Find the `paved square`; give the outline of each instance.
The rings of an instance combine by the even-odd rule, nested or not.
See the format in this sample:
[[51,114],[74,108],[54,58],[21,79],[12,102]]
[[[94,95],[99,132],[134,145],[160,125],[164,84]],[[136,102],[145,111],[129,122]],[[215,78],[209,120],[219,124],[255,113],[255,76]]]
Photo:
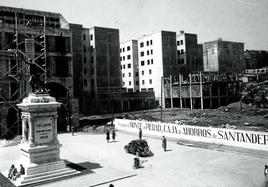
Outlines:
[[[260,187],[264,179],[263,171],[264,165],[268,163],[268,159],[230,152],[220,151],[183,146],[178,144],[174,141],[167,141],[168,152],[162,151],[162,143],[160,139],[149,138],[145,136],[154,155],[153,157],[141,158],[141,160],[146,160],[143,168],[135,170],[132,168],[134,155],[125,153],[123,147],[133,139],[137,139],[138,135],[128,134],[117,132],[117,141],[112,143],[106,143],[105,134],[90,134],[76,133],[74,137],[70,134],[59,134],[59,141],[64,145],[61,149],[61,158],[65,159],[72,167],[82,170],[81,175],[45,184],[39,186],[59,187],[62,186],[66,187],[70,186],[107,186],[112,183],[117,187],[135,186],[144,187],[154,187],[167,186],[172,187],[183,186],[195,186],[240,187]],[[13,162],[17,159],[19,155],[17,146],[0,147],[0,171],[2,172],[8,169]]]

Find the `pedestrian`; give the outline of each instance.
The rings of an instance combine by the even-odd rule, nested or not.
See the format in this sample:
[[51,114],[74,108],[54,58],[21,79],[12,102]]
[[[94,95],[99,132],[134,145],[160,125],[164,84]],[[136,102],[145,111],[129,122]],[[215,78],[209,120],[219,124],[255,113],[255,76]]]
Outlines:
[[268,174],[268,165],[265,165],[264,168],[264,172],[265,178]]
[[162,147],[164,150],[165,152],[166,150],[167,145],[167,141],[165,137],[166,136],[163,136],[162,143]]
[[112,138],[114,142],[115,140],[116,135],[117,136],[114,130],[112,132]]
[[10,179],[12,179],[12,174],[15,167],[14,164],[12,164],[9,170],[8,177]]
[[143,129],[139,128],[139,138],[141,141],[142,137],[142,130]]
[[16,174],[13,179],[14,180],[15,180],[22,175],[26,174],[25,173],[25,169],[21,163],[20,165],[20,171],[16,173]]
[[15,166],[12,172],[12,180],[16,180],[17,174],[18,172],[16,167]]
[[110,137],[110,133],[107,129],[106,133],[106,137],[107,143],[109,143]]
[[72,132],[72,136],[74,136],[74,127],[72,126],[71,128]]
[[114,187],[114,185],[112,184],[110,184],[109,187]]

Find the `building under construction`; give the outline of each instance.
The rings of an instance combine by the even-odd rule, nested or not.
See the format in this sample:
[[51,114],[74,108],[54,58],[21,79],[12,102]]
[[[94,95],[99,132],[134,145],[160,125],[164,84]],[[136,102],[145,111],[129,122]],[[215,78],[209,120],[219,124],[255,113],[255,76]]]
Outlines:
[[[78,99],[73,97],[73,75],[72,42],[72,33],[69,29],[69,24],[60,14],[48,12],[28,10],[8,7],[4,7],[0,6],[0,110],[2,111],[0,115],[0,138],[11,138],[20,133],[20,115],[16,104],[20,103],[25,96],[31,91],[28,81],[32,72],[39,74],[42,79],[46,82],[50,95],[56,97],[57,101],[63,103],[59,111],[58,126],[58,130],[66,130],[70,125],[78,122]],[[34,68],[28,68],[33,65]]]
[[225,106],[233,102],[239,101],[241,97],[241,93],[240,86],[241,82],[238,78],[236,74],[229,74],[207,73],[202,73],[198,74],[189,74],[188,79],[183,79],[183,75],[179,75],[179,78],[172,83],[171,78],[163,78],[163,88],[162,106],[168,108],[172,107],[183,108],[197,109],[212,108],[217,108],[221,106]]

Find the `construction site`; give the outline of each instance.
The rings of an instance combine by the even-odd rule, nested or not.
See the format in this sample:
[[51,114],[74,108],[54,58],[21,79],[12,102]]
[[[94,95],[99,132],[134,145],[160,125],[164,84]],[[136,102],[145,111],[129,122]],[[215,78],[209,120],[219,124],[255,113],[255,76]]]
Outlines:
[[1,20],[0,27],[0,78],[0,107],[1,111],[0,118],[0,137],[9,139],[21,133],[20,120],[20,113],[16,105],[21,102],[24,97],[31,91],[30,86],[31,79],[35,79],[29,75],[34,71],[45,82],[50,95],[54,96],[63,104],[59,110],[58,126],[59,130],[66,129],[66,126],[70,125],[70,120],[78,121],[78,118],[71,119],[72,116],[78,116],[78,99],[73,98],[72,62],[71,47],[70,43],[71,33],[68,29],[68,24],[60,14],[45,12],[39,12],[27,10],[17,8],[15,12],[13,8],[5,7],[0,7],[0,14]]

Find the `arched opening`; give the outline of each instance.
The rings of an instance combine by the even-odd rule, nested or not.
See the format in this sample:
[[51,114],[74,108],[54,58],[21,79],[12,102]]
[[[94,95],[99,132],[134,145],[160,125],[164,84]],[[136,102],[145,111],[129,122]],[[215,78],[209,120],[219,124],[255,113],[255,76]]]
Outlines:
[[58,110],[58,118],[57,122],[58,122],[57,128],[58,132],[66,132],[69,128],[70,130],[71,122],[71,109],[69,93],[68,89],[67,89],[62,85],[58,83],[48,83],[47,86],[48,91],[49,89],[49,94],[53,97],[55,97],[57,101],[58,102],[62,103],[62,104]]
[[7,120],[6,138],[7,139],[12,139],[18,135],[22,134],[21,133],[21,127],[20,123],[21,125],[20,116],[19,118],[20,114],[18,108],[11,107],[8,111]]

